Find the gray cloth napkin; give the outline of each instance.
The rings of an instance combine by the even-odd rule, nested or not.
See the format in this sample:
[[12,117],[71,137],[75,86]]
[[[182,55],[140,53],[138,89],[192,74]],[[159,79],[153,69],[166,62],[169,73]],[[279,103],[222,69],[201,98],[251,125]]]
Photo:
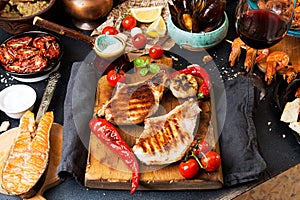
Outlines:
[[58,170],[58,176],[63,179],[70,174],[75,177],[78,181],[83,182],[87,155],[88,155],[88,151],[84,146],[82,140],[78,137],[76,128],[74,123],[72,109],[72,98],[74,83],[74,81],[80,65],[80,63],[75,63],[72,68],[71,74],[70,76],[70,80],[68,84],[66,96],[64,106],[64,118],[63,139],[63,143],[62,156]]
[[253,79],[248,76],[241,75],[234,79],[225,81],[225,86],[227,101],[227,111],[225,119],[224,127],[220,136],[220,144],[222,161],[223,175],[225,185],[230,186],[235,184],[248,182],[257,179],[261,173],[266,169],[266,163],[259,153],[257,144],[256,131],[252,116],[253,115],[255,98],[255,89],[253,85]]
[[[243,183],[257,179],[266,167],[266,165],[258,150],[256,136],[256,130],[252,118],[252,114],[254,107],[254,88],[252,83],[252,79],[244,76],[238,76],[237,78],[225,81],[227,104],[227,111],[224,126],[220,138],[220,142],[224,183],[228,187],[239,183]],[[64,116],[63,150],[61,162],[58,169],[58,176],[63,179],[67,174],[73,176],[82,184],[83,184],[86,165],[89,133],[88,122],[91,116],[94,103],[96,82],[99,74],[95,74],[94,68],[86,65],[82,66],[81,63],[73,63],[72,70],[65,101]],[[81,92],[81,94],[73,94]]]

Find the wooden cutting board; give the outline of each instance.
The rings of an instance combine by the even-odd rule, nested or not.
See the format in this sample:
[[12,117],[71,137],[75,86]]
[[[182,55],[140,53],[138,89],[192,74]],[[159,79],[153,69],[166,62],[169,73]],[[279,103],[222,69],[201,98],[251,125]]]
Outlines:
[[[107,148],[98,140],[94,134],[90,134],[89,156],[88,157],[85,178],[85,186],[90,188],[113,189],[122,189],[129,190],[131,183],[131,173],[123,163],[112,151]],[[179,161],[170,165],[151,168],[140,164],[141,172],[142,172],[138,189],[141,190],[170,190],[203,189],[212,189],[221,188],[223,184],[222,169],[220,168],[217,172],[207,173],[202,170],[196,178],[188,180],[182,177],[178,169]],[[201,109],[200,123],[196,135],[205,138],[214,147],[215,151],[219,152],[219,148],[216,124],[214,104],[210,101],[207,101],[202,104]],[[133,146],[135,141],[143,130],[143,125],[128,126],[116,127],[129,146]],[[105,78],[101,78],[98,83],[95,110],[102,106],[103,100],[112,93],[113,88],[109,86]],[[165,114],[178,105],[178,100],[168,91],[163,97],[157,115]],[[211,99],[213,99],[213,93],[212,95]]]
[[[61,155],[62,151],[62,133],[63,127],[60,125],[56,123],[55,122],[52,126],[50,134],[50,153],[48,170],[46,172],[46,178],[44,183],[39,191],[34,197],[30,198],[30,200],[40,200],[45,198],[41,197],[46,190],[59,184],[61,181],[57,175],[57,169],[60,162]],[[6,160],[9,154],[10,149],[13,143],[18,132],[18,128],[14,128],[5,132],[0,135],[0,186],[2,183],[2,170],[4,166]],[[7,191],[0,187],[0,193],[4,194],[8,194]]]

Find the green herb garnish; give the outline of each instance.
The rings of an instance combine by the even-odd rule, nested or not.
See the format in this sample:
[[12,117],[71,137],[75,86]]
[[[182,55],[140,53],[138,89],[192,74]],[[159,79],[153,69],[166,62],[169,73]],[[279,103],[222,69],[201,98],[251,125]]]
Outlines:
[[140,75],[142,76],[146,76],[149,71],[149,68],[147,67],[143,68],[140,70]]
[[149,61],[148,58],[145,60],[144,60],[140,58],[135,58],[133,62],[136,67],[141,68],[140,73],[141,76],[145,76],[147,75],[149,71],[153,74],[159,73],[160,69],[159,65],[155,63],[150,63],[149,65]]
[[147,65],[148,63],[148,59],[144,60],[140,58],[135,58],[137,59],[133,59],[135,60],[133,61],[135,66],[138,67],[143,67]]
[[155,63],[153,63],[149,65],[149,71],[154,74],[158,73],[160,71],[160,67]]

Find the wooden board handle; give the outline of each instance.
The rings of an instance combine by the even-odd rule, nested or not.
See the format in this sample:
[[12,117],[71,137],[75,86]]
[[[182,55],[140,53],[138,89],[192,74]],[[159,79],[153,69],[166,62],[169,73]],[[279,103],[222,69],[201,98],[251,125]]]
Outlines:
[[92,49],[94,46],[94,39],[93,37],[79,32],[74,30],[60,25],[49,21],[40,17],[36,16],[33,20],[33,25],[52,31],[61,35],[64,35],[70,37],[74,39],[84,41],[82,42],[87,43]]

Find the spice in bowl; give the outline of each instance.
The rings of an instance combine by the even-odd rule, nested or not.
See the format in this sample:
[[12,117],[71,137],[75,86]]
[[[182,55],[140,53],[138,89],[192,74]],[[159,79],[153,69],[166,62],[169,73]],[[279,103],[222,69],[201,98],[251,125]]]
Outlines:
[[124,51],[125,47],[125,43],[124,40],[119,37],[115,35],[101,35],[97,37],[95,41],[95,46],[94,48],[96,53],[101,57],[109,60],[115,58],[120,55]]

